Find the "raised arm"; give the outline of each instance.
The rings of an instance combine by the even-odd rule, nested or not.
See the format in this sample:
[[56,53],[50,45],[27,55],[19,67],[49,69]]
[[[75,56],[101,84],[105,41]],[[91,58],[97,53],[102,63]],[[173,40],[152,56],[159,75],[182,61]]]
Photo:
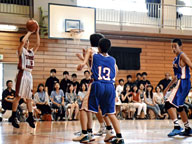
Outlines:
[[86,53],[83,63],[78,65],[77,68],[78,71],[82,70],[84,66],[88,63],[88,61],[92,54],[92,50],[93,49],[89,48]]
[[33,52],[36,53],[40,45],[40,41],[39,30],[39,25],[36,32],[36,43],[34,47],[33,48]]
[[28,40],[30,36],[33,32],[28,31],[26,35],[24,37],[20,43],[19,47],[18,48],[18,55],[20,56],[21,55],[23,51],[22,52],[23,49],[21,48],[23,48],[25,44]]

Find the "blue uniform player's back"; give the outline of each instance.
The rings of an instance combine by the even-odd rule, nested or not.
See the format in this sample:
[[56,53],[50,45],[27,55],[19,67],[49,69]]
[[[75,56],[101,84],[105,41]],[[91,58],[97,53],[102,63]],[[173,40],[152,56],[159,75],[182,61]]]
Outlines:
[[108,83],[114,83],[116,73],[115,68],[116,61],[115,60],[112,56],[106,55],[108,56],[104,56],[101,54],[94,54],[93,56],[93,60],[92,69],[91,69],[93,74],[92,75],[92,76],[94,80],[94,81],[98,81]]
[[104,56],[101,54],[94,54],[93,57],[92,72],[92,76],[94,80],[93,84],[92,82],[91,90],[89,98],[88,107],[89,111],[91,111],[97,113],[98,111],[98,106],[100,106],[103,115],[110,114],[114,114],[115,112],[115,88],[113,84],[115,79],[116,72],[115,68],[116,62],[114,58],[110,56]]

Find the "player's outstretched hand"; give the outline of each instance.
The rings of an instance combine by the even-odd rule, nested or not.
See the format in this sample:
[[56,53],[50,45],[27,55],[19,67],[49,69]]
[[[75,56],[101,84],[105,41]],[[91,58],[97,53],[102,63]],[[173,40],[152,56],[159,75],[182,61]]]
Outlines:
[[77,70],[80,71],[82,70],[85,65],[86,64],[80,64],[77,66]]

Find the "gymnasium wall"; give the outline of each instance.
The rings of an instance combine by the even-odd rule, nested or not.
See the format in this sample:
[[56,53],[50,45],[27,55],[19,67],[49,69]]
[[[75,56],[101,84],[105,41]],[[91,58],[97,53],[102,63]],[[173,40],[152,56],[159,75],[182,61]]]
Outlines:
[[[74,73],[74,72],[78,74],[79,81],[83,76],[83,72],[77,72],[76,67],[79,62],[75,55],[77,53],[81,53],[83,48],[89,48],[89,42],[81,42],[79,46],[74,44],[74,42],[70,40],[63,40],[45,39],[41,39],[41,44],[38,52],[35,57],[35,66],[33,71],[34,85],[35,91],[38,83],[43,82],[49,77],[49,72],[51,68],[57,68],[57,75],[60,80],[62,79],[62,72],[67,69],[70,73],[70,74]],[[164,73],[169,72],[173,75],[172,68],[172,60],[174,59],[174,55],[172,54],[170,42],[162,42],[143,40],[123,40],[111,39],[113,46],[138,48],[142,48],[141,59],[141,70],[137,71],[130,71],[120,70],[116,80],[122,78],[126,79],[126,76],[129,74],[133,75],[134,80],[136,72],[141,72],[146,71],[148,74],[148,78],[154,86],[157,84],[160,79],[164,78]],[[4,56],[3,62],[17,63],[18,59],[16,53],[17,48],[19,44],[18,38],[23,34],[15,33],[6,33],[0,32],[0,54],[3,54]],[[192,57],[192,53],[190,52],[190,48],[192,45],[192,43],[184,43],[184,50],[191,59]],[[31,39],[32,45],[35,40],[33,36]]]

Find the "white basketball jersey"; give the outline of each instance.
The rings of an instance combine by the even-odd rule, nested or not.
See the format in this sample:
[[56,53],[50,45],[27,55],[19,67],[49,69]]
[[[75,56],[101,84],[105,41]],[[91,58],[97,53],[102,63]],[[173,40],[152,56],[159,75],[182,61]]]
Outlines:
[[31,72],[34,66],[34,54],[33,50],[28,50],[23,47],[23,50],[21,56],[20,55],[19,60],[18,69],[21,70],[26,70],[30,72]]

